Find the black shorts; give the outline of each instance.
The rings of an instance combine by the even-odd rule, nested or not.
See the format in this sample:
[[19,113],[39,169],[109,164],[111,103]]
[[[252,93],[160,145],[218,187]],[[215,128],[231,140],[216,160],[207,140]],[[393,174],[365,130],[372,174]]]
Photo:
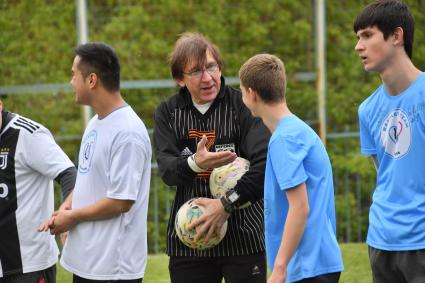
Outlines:
[[245,256],[217,257],[212,258],[202,257],[170,257],[169,267],[171,283],[221,283],[224,277],[226,283],[265,283],[267,279],[267,267],[265,253],[251,255]]
[[56,283],[56,265],[53,265],[53,266],[44,270],[15,275],[3,277],[4,278],[0,278],[0,283]]
[[387,251],[373,248],[369,246],[369,257],[372,271],[373,281],[375,283],[402,283],[406,282],[413,283],[421,283],[425,282],[425,250],[399,251]]
[[307,278],[301,280],[296,282],[297,283],[338,283],[339,281],[340,276],[341,272],[337,272],[333,273],[323,274],[315,277]]
[[96,280],[86,279],[73,274],[73,283],[142,283],[142,279],[144,278],[139,279],[127,280]]

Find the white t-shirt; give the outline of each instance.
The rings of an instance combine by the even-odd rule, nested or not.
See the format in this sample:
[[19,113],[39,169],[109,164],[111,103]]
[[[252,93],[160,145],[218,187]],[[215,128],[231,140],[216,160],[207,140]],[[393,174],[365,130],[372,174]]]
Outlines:
[[54,199],[53,180],[64,170],[74,166],[68,157],[55,142],[50,132],[40,124],[16,114],[5,127],[0,134],[0,277],[42,270],[54,265],[57,261],[59,252],[54,237],[48,233],[40,233],[36,230],[46,219],[50,218],[54,208]]
[[116,199],[131,200],[135,201],[130,211],[109,219],[83,222],[79,223],[71,229],[63,250],[61,261],[62,266],[69,271],[83,278],[94,280],[130,280],[144,277],[147,255],[147,215],[151,168],[151,147],[149,138],[145,125],[129,105],[117,109],[104,118],[100,120],[97,115],[91,119],[84,134],[80,148],[78,172],[73,197],[72,208],[81,208],[92,204],[106,197]]

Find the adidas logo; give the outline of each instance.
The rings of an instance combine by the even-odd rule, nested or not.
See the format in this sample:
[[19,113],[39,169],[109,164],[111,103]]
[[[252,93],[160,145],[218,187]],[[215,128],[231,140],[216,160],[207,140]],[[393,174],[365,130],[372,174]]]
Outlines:
[[257,275],[261,274],[261,272],[258,266],[256,265],[255,265],[252,270],[252,275]]
[[188,147],[185,147],[181,152],[181,156],[191,156],[193,154]]

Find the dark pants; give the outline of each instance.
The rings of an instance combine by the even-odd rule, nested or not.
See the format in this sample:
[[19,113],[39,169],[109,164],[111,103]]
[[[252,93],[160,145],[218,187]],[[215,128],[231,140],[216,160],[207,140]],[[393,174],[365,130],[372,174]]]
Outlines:
[[144,278],[139,279],[129,280],[92,280],[83,278],[73,274],[73,283],[142,283],[142,279]]
[[8,276],[1,278],[0,279],[0,283],[56,283],[56,265],[53,265],[53,266],[44,270],[27,273],[15,275]]
[[388,251],[376,249],[372,247],[369,247],[369,255],[374,283],[421,283],[425,282],[425,250],[399,251]]
[[224,277],[226,283],[266,283],[267,269],[265,253],[246,256],[216,257],[215,258],[183,257],[170,257],[169,267],[171,283],[221,283]]
[[298,283],[337,283],[339,282],[340,274],[342,273],[338,272],[335,272],[337,273],[331,273],[325,274],[310,278],[306,278],[299,281],[296,282]]

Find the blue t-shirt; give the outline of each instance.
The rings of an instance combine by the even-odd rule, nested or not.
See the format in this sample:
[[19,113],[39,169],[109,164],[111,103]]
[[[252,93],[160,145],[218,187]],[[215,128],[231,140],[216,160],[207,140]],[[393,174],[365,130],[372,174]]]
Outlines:
[[335,234],[336,230],[333,181],[330,161],[326,151],[319,137],[308,125],[294,115],[290,115],[281,119],[269,142],[265,179],[264,202],[266,250],[269,264],[272,271],[281,242],[285,223],[288,211],[288,202],[285,191],[305,182],[307,190],[310,211],[302,238],[287,267],[287,277],[286,282],[292,282],[307,278],[329,273],[338,272],[343,270],[342,258]]
[[378,162],[377,182],[369,215],[369,227],[367,239],[367,243],[374,248],[393,251],[425,249],[425,75],[423,72],[405,91],[396,96],[390,96],[382,85],[359,106],[359,121],[361,148],[362,153],[368,155],[376,155]]

